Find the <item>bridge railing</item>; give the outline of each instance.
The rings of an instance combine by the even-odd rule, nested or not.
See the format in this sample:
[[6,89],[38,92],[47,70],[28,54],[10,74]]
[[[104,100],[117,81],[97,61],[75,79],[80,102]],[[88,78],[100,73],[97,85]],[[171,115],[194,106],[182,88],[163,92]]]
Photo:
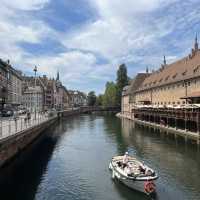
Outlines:
[[118,110],[116,111],[120,110],[120,106],[83,106],[79,108],[81,109],[79,110],[84,111],[115,111]]

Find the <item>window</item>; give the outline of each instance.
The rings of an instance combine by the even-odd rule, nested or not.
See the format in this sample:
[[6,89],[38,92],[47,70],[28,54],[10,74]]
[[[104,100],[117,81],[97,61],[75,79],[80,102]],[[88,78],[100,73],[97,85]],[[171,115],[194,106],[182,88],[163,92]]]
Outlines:
[[177,77],[177,73],[173,75],[172,78],[175,79]]
[[169,78],[169,77],[168,75],[165,79],[166,82]]
[[187,73],[187,70],[185,70],[182,74],[184,77]]
[[193,73],[195,73],[199,71],[200,65],[198,65],[195,69],[194,67]]

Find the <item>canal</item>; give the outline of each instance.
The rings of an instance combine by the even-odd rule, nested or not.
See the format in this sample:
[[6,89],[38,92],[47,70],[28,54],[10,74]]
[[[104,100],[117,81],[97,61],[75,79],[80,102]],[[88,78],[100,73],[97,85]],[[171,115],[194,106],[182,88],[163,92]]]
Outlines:
[[168,135],[146,128],[139,126],[128,120],[122,120],[117,118],[111,114],[93,114],[91,115],[84,115],[67,118],[62,120],[50,129],[45,132],[45,137],[32,146],[15,161],[0,172],[0,192],[2,200],[67,200],[139,200],[148,199],[145,195],[129,189],[125,186],[111,179],[111,175],[108,166],[111,157],[115,155],[122,154],[127,150],[133,155],[144,161],[150,166],[158,171],[160,177],[157,183],[157,199],[164,200],[200,200],[200,154],[199,150],[195,144],[185,143],[185,141],[172,135]]

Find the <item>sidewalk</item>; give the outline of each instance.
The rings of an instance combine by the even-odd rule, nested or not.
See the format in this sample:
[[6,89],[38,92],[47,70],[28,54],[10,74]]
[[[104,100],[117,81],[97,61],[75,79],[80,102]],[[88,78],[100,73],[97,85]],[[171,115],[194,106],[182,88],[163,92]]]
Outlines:
[[37,113],[36,118],[36,120],[34,114],[31,115],[31,119],[29,120],[26,119],[26,115],[20,116],[15,120],[12,118],[8,118],[6,119],[0,118],[0,140],[9,136],[14,135],[24,130],[32,127],[48,120],[52,118],[47,116],[48,115],[42,114]]

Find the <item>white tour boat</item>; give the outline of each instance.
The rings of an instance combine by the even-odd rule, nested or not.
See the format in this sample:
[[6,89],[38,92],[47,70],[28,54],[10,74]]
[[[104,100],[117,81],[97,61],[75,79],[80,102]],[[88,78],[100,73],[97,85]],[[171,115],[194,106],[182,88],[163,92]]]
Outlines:
[[112,158],[112,160],[109,165],[109,169],[112,170],[112,179],[116,178],[127,186],[138,191],[148,194],[156,193],[156,189],[155,180],[159,178],[155,171],[150,168],[143,163],[139,161],[135,158],[128,156],[128,161],[124,166],[123,161],[123,156],[116,156]]

